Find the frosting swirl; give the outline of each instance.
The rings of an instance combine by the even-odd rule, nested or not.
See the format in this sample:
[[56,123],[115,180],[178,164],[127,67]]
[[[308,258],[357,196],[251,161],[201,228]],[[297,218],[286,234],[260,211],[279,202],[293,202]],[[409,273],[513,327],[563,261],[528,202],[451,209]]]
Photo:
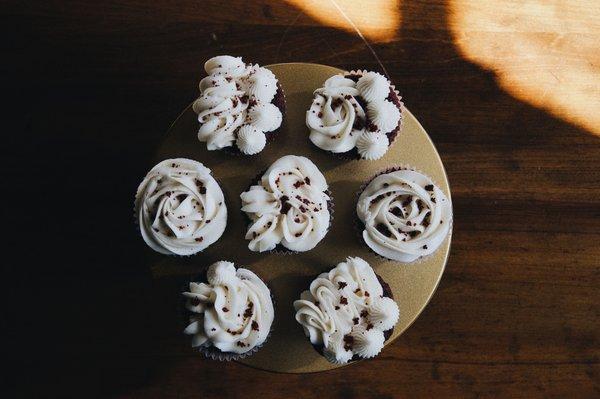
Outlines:
[[200,95],[191,106],[198,116],[199,125],[198,136],[199,141],[206,142],[208,150],[216,150],[236,145],[241,152],[250,155],[260,152],[262,148],[257,150],[257,146],[248,146],[248,140],[239,138],[240,128],[247,125],[253,125],[260,134],[276,130],[281,125],[282,117],[281,110],[271,103],[278,89],[276,76],[270,71],[257,65],[246,65],[240,57],[218,56],[212,58],[205,63],[205,70],[208,76],[202,79],[199,85]]
[[[390,82],[380,74],[373,72],[365,72],[356,82],[341,75],[335,75],[326,80],[323,87],[315,90],[313,102],[306,114],[306,123],[310,131],[309,140],[321,149],[335,153],[344,153],[356,148],[360,156],[364,159],[373,160],[381,158],[387,151],[390,142],[386,135],[392,133],[400,123],[401,117],[400,111],[396,105],[387,99],[392,91]],[[373,138],[374,135],[385,136],[386,140]]]
[[357,141],[356,146],[357,150],[361,157],[367,160],[375,160],[380,158],[386,153],[389,146],[389,141],[386,135],[379,134],[372,132],[367,131],[362,134]]
[[223,352],[242,354],[247,352],[264,343],[270,331],[274,316],[274,309],[269,289],[257,275],[249,270],[240,268],[236,270],[233,263],[224,261],[219,261],[210,266],[207,272],[208,283],[200,283],[190,282],[188,292],[184,292],[183,296],[187,298],[186,307],[192,314],[189,325],[185,328],[184,333],[192,336],[192,347],[213,346]]
[[135,201],[135,211],[143,239],[155,251],[165,254],[190,255],[201,251],[219,239],[225,229],[227,220],[227,211],[222,190],[211,174],[211,170],[194,160],[179,158],[164,160],[150,170],[138,188]]
[[296,313],[295,317],[312,344],[323,347],[323,355],[330,361],[336,363],[346,363],[355,356],[366,358],[375,357],[383,347],[385,339],[384,331],[391,329],[397,323],[399,316],[398,306],[391,298],[383,296],[383,288],[374,271],[366,261],[357,257],[348,257],[345,262],[340,263],[328,273],[322,273],[311,284],[309,290],[302,293],[300,299],[293,302]]
[[262,151],[266,144],[266,138],[264,134],[259,130],[255,127],[251,125],[244,125],[239,129],[238,134],[237,144],[239,149],[245,154],[252,155]]
[[261,252],[272,250],[279,244],[292,251],[307,251],[315,247],[327,233],[330,222],[330,213],[328,207],[329,196],[327,192],[328,186],[323,175],[309,159],[297,156],[287,155],[274,162],[264,174],[259,182],[240,195],[242,202],[242,211],[246,213],[251,221],[245,238],[251,241],[248,246],[250,250]]
[[410,262],[434,252],[442,243],[449,232],[452,219],[452,209],[450,200],[427,176],[412,170],[403,169],[379,175],[370,182],[361,194],[357,204],[357,215],[364,225],[363,238],[367,245],[378,254],[384,257],[402,262]]

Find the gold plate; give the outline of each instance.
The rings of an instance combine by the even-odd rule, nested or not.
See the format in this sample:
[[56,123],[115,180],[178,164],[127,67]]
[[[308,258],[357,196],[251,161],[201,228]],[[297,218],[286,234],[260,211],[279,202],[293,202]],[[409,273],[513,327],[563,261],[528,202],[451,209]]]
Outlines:
[[[315,351],[294,318],[293,302],[319,273],[329,270],[348,256],[361,256],[389,283],[400,309],[400,319],[386,345],[390,345],[417,317],[431,298],[441,278],[449,254],[450,240],[449,236],[437,252],[420,263],[405,265],[381,259],[366,248],[354,227],[354,216],[358,190],[365,181],[381,170],[396,165],[408,164],[430,176],[450,198],[449,186],[442,162],[430,138],[416,118],[405,108],[403,129],[385,156],[377,161],[343,161],[312,146],[308,139],[308,130],[305,124],[305,113],[311,104],[314,90],[322,85],[327,78],[343,71],[333,67],[315,64],[297,63],[268,65],[286,92],[287,110],[283,125],[276,138],[259,154],[251,157],[237,156],[221,151],[207,151],[205,144],[197,141],[198,122],[192,109],[188,107],[173,124],[157,152],[157,161],[168,158],[185,157],[199,161],[210,168],[224,191],[228,210],[228,226],[222,238],[202,253],[190,258],[157,256],[152,269],[155,277],[199,270],[218,260],[229,260],[255,271],[270,287],[276,302],[276,315],[272,333],[269,339],[257,353],[240,362],[264,370],[295,373],[317,372],[341,367],[330,363]],[[247,247],[248,242],[244,239],[246,222],[240,210],[240,193],[246,190],[253,179],[277,159],[288,154],[305,156],[313,161],[325,175],[334,199],[335,211],[330,231],[316,248],[306,253],[287,255],[253,253]]]

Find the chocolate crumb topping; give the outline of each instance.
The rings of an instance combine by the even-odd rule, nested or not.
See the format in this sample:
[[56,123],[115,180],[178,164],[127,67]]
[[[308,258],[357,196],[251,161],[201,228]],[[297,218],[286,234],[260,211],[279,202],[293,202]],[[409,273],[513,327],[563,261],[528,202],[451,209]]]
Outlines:
[[353,347],[354,342],[354,338],[351,335],[347,334],[343,336],[344,345],[344,349],[347,351],[351,351]]
[[252,316],[253,310],[253,302],[249,302],[247,307],[244,312],[243,316],[244,318],[248,318]]
[[340,304],[343,305],[347,305],[348,303],[348,301],[346,297],[342,296],[341,296],[340,300]]
[[341,281],[339,282],[338,283],[338,289],[340,289],[340,290],[346,287],[347,285],[347,283],[342,281]]
[[370,203],[373,204],[374,204],[385,198],[386,197],[382,194],[379,195],[372,199]]
[[198,306],[201,302],[199,298],[193,297],[195,298],[191,298],[190,303],[193,307]]
[[361,130],[363,129],[365,125],[365,121],[361,118],[360,117],[356,117],[353,125],[353,129],[357,130]]
[[359,323],[359,319],[360,318],[356,317],[351,320],[353,320],[353,324],[357,325]]
[[401,217],[402,215],[402,210],[400,208],[396,207],[394,207],[390,212],[394,215],[398,217]]
[[367,331],[372,329],[374,327],[373,324],[369,323],[366,327],[366,329]]
[[367,310],[363,310],[360,312],[360,316],[364,318],[366,318],[368,316],[368,312]]
[[257,322],[256,321],[252,321],[251,326],[252,330],[257,331],[259,331],[259,326]]
[[376,226],[376,229],[382,234],[387,237],[391,237],[392,235],[392,234],[388,229],[386,225],[382,223],[378,223]]
[[223,307],[222,310],[223,312],[227,312],[230,310],[226,307]]
[[290,210],[291,206],[288,201],[289,201],[289,197],[285,195],[283,195],[280,199],[282,205],[281,208],[280,213],[283,214],[288,214],[286,213]]
[[431,184],[424,186],[424,189],[427,191],[433,191],[434,186]]
[[202,242],[203,241],[203,237],[198,237],[194,239],[196,240],[194,241],[198,242]]
[[335,109],[343,104],[343,100],[341,98],[337,98],[333,100],[331,104],[332,108],[332,109],[336,110]]

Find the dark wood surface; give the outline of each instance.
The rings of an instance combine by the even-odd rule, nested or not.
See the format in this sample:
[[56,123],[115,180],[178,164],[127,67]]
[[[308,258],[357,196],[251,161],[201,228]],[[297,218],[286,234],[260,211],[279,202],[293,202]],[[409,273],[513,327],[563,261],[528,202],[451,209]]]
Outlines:
[[[10,186],[3,214],[10,231],[6,253],[19,255],[4,264],[3,354],[12,366],[2,385],[14,396],[81,397],[376,397],[600,397],[600,128],[595,110],[600,103],[599,47],[598,9],[595,1],[564,1],[568,11],[515,3],[454,1],[365,2],[373,9],[384,3],[396,13],[383,12],[381,25],[348,1],[337,1],[371,46],[372,52],[344,18],[318,14],[317,2],[233,1],[227,5],[217,1],[85,1],[3,2],[1,28],[7,54],[1,64],[6,116],[3,176]],[[150,165],[153,151],[178,113],[195,98],[204,60],[225,52],[262,64],[297,61],[322,63],[349,69],[363,68],[387,72],[434,141],[445,164],[452,189],[455,217],[452,249],[447,269],[433,300],[412,327],[376,359],[330,372],[302,375],[268,373],[236,364],[216,364],[195,356],[181,337],[173,303],[181,281],[178,277],[155,278],[143,261],[144,245],[133,226],[132,209],[134,190]],[[542,75],[551,66],[557,81],[549,85]],[[559,54],[553,58],[535,59],[538,54]],[[472,19],[479,24],[473,27],[460,25]],[[585,74],[574,67],[584,62]]]

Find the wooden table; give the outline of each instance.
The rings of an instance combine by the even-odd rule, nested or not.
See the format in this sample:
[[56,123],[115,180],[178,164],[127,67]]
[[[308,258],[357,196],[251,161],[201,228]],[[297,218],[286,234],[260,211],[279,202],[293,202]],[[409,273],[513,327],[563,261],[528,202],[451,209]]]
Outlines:
[[[4,217],[22,233],[13,248],[20,258],[8,267],[5,353],[14,366],[6,381],[9,391],[19,396],[204,397],[478,397],[600,397],[600,106],[600,10],[596,1],[448,1],[365,1],[366,10],[349,1],[234,1],[227,3],[216,1],[5,2],[2,7],[2,30],[10,54],[3,62],[5,97],[12,99],[6,137],[8,145],[6,177],[22,176],[12,186],[19,206]],[[455,214],[453,244],[448,266],[436,295],[415,324],[377,359],[330,372],[304,375],[270,374],[237,364],[215,364],[192,354],[181,336],[172,305],[181,280],[175,276],[156,277],[141,260],[146,249],[133,225],[132,206],[135,188],[150,165],[153,151],[178,113],[195,98],[204,60],[223,52],[262,64],[295,61],[323,63],[349,69],[362,68],[387,72],[436,144],[450,178]]]

